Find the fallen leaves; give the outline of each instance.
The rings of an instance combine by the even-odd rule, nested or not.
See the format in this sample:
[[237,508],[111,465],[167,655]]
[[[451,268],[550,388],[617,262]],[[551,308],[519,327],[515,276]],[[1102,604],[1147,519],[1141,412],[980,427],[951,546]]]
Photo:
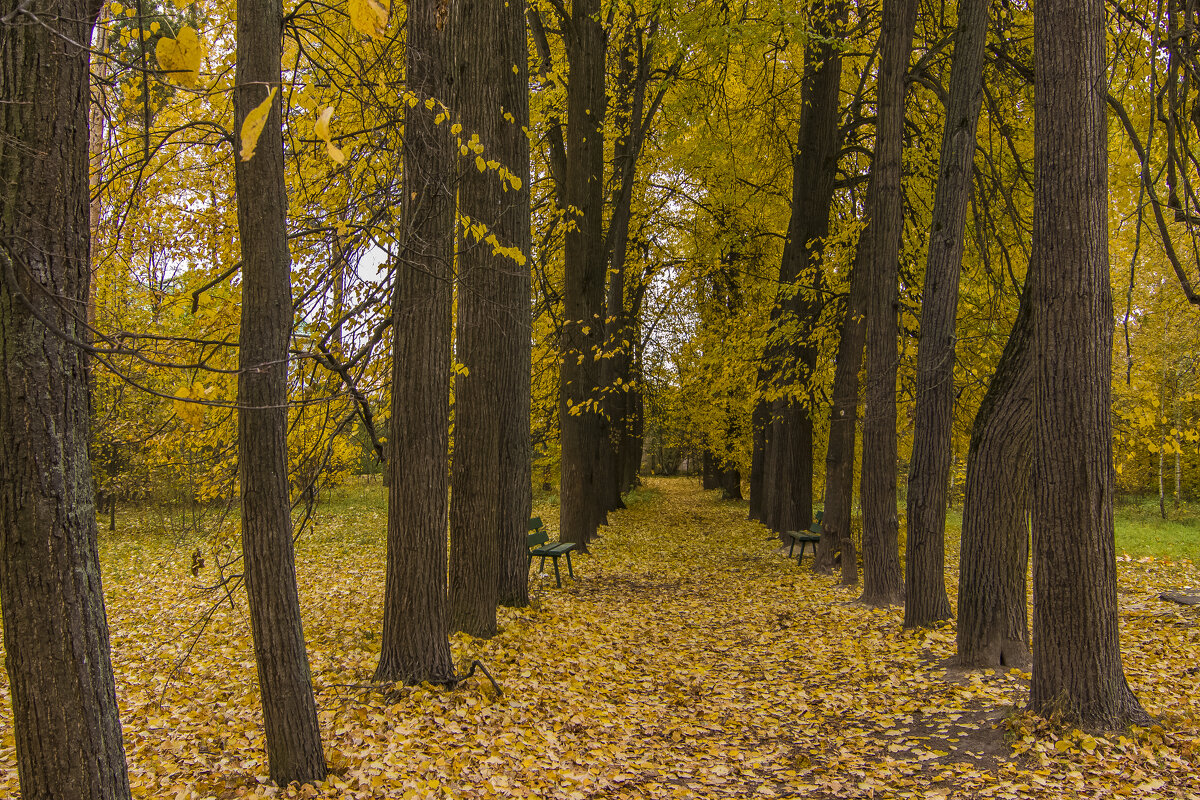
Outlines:
[[[436,687],[372,687],[381,610],[385,520],[379,487],[317,512],[317,528],[299,540],[297,553],[306,628],[330,778],[318,787],[276,787],[268,783],[247,615],[240,592],[230,598],[189,589],[194,540],[153,529],[103,537],[103,557],[118,688],[135,796],[147,798],[564,798],[805,797],[988,798],[1132,796],[1196,798],[1200,781],[1197,675],[1186,673],[1197,653],[1198,611],[1154,599],[1161,586],[1195,584],[1191,565],[1122,564],[1126,666],[1137,692],[1162,725],[1116,735],[1077,731],[1024,714],[1029,673],[1016,670],[965,672],[944,665],[954,648],[952,629],[904,634],[899,609],[876,611],[851,603],[857,593],[795,567],[745,517],[744,505],[717,503],[684,480],[652,480],[655,497],[620,513],[576,565],[577,579],[556,590],[552,576],[534,577],[532,609],[501,609],[501,632],[488,642],[457,635],[450,640],[458,665],[480,658],[505,689],[497,698],[484,678],[449,692]],[[0,795],[12,797],[17,782],[5,682],[0,678]],[[553,529],[556,508],[535,510]]]

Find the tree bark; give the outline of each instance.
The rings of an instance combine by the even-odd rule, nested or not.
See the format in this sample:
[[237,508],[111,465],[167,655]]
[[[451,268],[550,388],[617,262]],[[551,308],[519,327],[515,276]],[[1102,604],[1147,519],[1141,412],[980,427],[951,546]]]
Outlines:
[[[496,609],[504,582],[509,602],[527,603],[527,548],[524,543],[529,513],[528,413],[529,363],[529,325],[528,271],[524,254],[528,252],[528,142],[515,115],[511,123],[503,116],[517,107],[525,121],[528,105],[528,87],[518,83],[511,67],[527,64],[524,15],[520,6],[499,0],[460,0],[459,42],[455,105],[465,132],[478,135],[486,153],[519,176],[520,188],[494,172],[463,168],[458,183],[459,213],[473,224],[488,226],[483,238],[468,231],[461,235],[457,261],[458,292],[456,358],[469,370],[455,378],[455,434],[450,507],[450,628],[478,637],[490,637],[496,633]],[[522,255],[496,253],[485,239],[490,235],[504,247],[516,247]],[[525,420],[523,440],[519,420]]]
[[906,73],[911,50],[917,8],[915,0],[884,0],[876,144],[871,176],[876,190],[870,198],[871,263],[867,310],[867,386],[863,436],[863,461],[861,490],[863,514],[863,591],[861,603],[883,607],[901,600],[901,577],[898,553],[896,401],[898,310],[898,265],[903,227],[902,194],[902,153]]
[[[409,87],[421,101],[406,112],[403,154],[405,181],[401,210],[404,236],[393,304],[393,354],[388,479],[389,498],[384,613],[380,660],[375,673],[375,680],[446,683],[454,677],[448,638],[449,618],[447,580],[447,479],[451,320],[451,274],[455,237],[455,179],[456,147],[448,124],[434,121],[450,95],[455,13],[436,0],[418,0],[408,5],[406,63]],[[425,99],[434,99],[434,109],[425,108]]]
[[1112,499],[1114,476],[1111,448],[1111,361],[1113,320],[1108,255],[1108,200],[1105,95],[1105,22],[1103,0],[1045,0],[1035,10],[1035,128],[1033,260],[1038,266],[1031,281],[1035,399],[1032,529],[1034,560],[1034,653],[1030,703],[1039,713],[1061,713],[1083,725],[1114,729],[1149,720],[1125,680],[1120,654]]
[[[1026,292],[1002,355],[974,421],[968,455],[960,551],[960,577],[958,591],[957,657],[963,667],[1027,666],[1029,662],[1026,579],[1029,557],[1030,470],[1034,411],[1033,388],[1032,317]],[[1030,275],[1037,266],[1030,264]]]
[[[293,550],[287,440],[288,351],[293,323],[281,106],[276,93],[252,159],[235,159],[235,184],[242,263],[242,296],[238,391],[238,432],[244,572],[262,701],[270,776],[279,785],[323,781],[326,773],[297,592]],[[234,94],[236,130],[251,111],[281,85],[281,35],[283,15],[280,0],[238,0],[236,88]]]
[[96,505],[87,448],[89,435],[87,362],[81,344],[91,339],[86,324],[90,277],[88,184],[88,50],[73,43],[89,43],[98,5],[71,0],[36,7],[36,25],[16,15],[17,2],[0,0],[0,18],[13,19],[0,38],[0,347],[0,595],[20,787],[25,800],[109,800],[130,797],[114,683],[97,548]]
[[574,543],[582,553],[605,517],[602,507],[600,461],[607,448],[600,412],[598,352],[603,341],[605,272],[602,225],[604,144],[603,117],[605,106],[605,50],[599,0],[575,0],[565,33],[569,67],[567,94],[567,159],[562,199],[571,223],[565,236],[563,301],[564,315],[560,345],[562,356],[559,418],[562,444],[560,489],[561,541]]
[[[833,552],[841,550],[841,586],[852,586],[858,583],[857,557],[851,531],[851,514],[853,498],[854,470],[859,398],[859,377],[866,338],[865,310],[870,241],[870,223],[861,233],[850,278],[850,285],[836,359],[826,463],[826,488],[821,538],[814,559],[814,572],[833,567]],[[869,183],[868,196],[873,191]]]
[[945,526],[954,406],[955,327],[967,208],[972,193],[977,124],[982,100],[983,62],[989,18],[989,0],[962,0],[958,7],[958,22],[939,166],[940,174],[935,196],[926,268],[918,359],[913,451],[908,483],[904,627],[928,626],[953,616],[945,589]]

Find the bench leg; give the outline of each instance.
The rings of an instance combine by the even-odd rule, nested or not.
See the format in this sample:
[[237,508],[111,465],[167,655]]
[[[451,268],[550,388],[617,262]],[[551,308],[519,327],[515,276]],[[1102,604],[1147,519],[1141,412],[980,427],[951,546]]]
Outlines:
[[544,572],[546,556],[541,556],[541,560],[539,566],[539,573]]
[[795,540],[793,538],[790,542],[789,547],[788,558],[792,557],[795,544]]
[[569,550],[566,554],[566,558],[569,574],[572,579],[574,578],[573,573],[571,558],[571,553]]
[[554,568],[556,581],[556,588],[561,588],[561,581],[558,562],[559,559],[558,556],[552,556],[552,560]]

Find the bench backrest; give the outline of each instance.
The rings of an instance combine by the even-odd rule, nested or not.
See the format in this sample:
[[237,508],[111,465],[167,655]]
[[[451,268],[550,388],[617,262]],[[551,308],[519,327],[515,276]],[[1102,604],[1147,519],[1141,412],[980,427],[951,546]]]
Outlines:
[[544,529],[527,535],[527,548],[533,548],[549,542],[549,537]]
[[544,526],[540,517],[530,517],[528,524],[528,531],[535,531],[544,530]]
[[823,520],[823,510],[819,510],[815,512],[815,521],[820,524]]

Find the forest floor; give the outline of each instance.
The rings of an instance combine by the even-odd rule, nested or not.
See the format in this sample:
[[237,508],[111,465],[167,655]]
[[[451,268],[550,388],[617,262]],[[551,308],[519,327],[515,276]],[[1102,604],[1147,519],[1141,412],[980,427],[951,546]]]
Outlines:
[[[453,691],[424,686],[380,691],[369,684],[379,649],[385,512],[377,486],[322,507],[298,546],[298,571],[323,738],[333,773],[321,786],[278,788],[268,783],[249,626],[241,590],[226,598],[197,588],[216,579],[211,563],[192,577],[194,541],[143,515],[102,536],[102,559],[126,749],[136,798],[330,797],[743,798],[885,798],[1200,797],[1200,610],[1157,600],[1165,589],[1200,586],[1200,574],[1191,562],[1130,558],[1119,563],[1124,661],[1131,686],[1160,725],[1108,735],[1045,723],[1021,711],[1027,698],[1028,672],[962,672],[947,666],[954,649],[952,628],[905,634],[900,609],[874,610],[853,603],[857,593],[786,558],[761,526],[746,521],[745,503],[722,503],[687,479],[652,479],[627,510],[616,513],[589,555],[575,558],[576,579],[556,590],[552,575],[534,575],[532,608],[501,611],[502,631],[490,641],[451,637],[457,664],[482,659],[504,690],[498,697],[486,680],[470,679]],[[0,675],[0,797],[16,797],[16,770],[7,681]],[[956,553],[950,552],[947,586],[954,599]],[[535,508],[555,531],[556,507]]]

